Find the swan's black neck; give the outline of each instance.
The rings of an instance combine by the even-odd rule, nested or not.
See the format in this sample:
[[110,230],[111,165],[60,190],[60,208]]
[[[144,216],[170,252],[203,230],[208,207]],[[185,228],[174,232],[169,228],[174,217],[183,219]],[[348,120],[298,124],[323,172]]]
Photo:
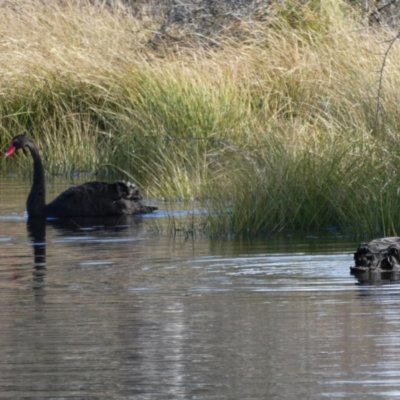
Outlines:
[[27,146],[32,156],[34,164],[33,177],[33,183],[27,201],[27,212],[29,217],[45,217],[45,183],[44,170],[41,158],[38,150],[35,144],[31,140],[27,145]]

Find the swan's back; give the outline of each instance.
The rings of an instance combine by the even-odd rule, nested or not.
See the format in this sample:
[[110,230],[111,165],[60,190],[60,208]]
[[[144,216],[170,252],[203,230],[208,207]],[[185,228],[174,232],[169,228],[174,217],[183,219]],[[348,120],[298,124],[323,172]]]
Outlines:
[[82,217],[120,215],[147,213],[154,211],[157,207],[146,206],[141,203],[142,198],[136,186],[132,183],[120,182],[110,183],[94,181],[71,187],[62,193],[50,203],[45,206],[45,215],[48,217]]
[[400,244],[400,237],[386,237],[384,238],[376,239],[368,243],[361,243],[354,255],[355,267],[352,267],[352,270],[374,270],[378,269],[383,270],[393,270],[394,268],[398,268],[399,264]]

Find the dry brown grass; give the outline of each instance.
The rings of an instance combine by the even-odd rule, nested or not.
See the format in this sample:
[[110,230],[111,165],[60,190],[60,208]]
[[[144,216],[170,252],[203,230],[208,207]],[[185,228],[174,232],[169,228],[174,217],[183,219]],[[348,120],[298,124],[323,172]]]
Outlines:
[[[67,2],[55,6],[43,1],[2,2],[0,34],[0,109],[3,145],[19,130],[28,129],[40,143],[49,172],[66,172],[85,170],[123,170],[149,189],[148,193],[153,196],[214,199],[207,204],[212,211],[209,223],[217,233],[256,234],[277,230],[326,226],[332,224],[352,227],[357,231],[396,231],[400,217],[400,203],[396,200],[400,183],[396,168],[400,153],[398,134],[399,127],[400,47],[392,47],[383,75],[381,100],[383,109],[376,124],[376,93],[383,53],[393,32],[376,32],[360,29],[356,21],[345,16],[336,8],[320,10],[301,8],[288,16],[278,9],[267,21],[262,14],[251,21],[242,21],[234,26],[236,35],[213,37],[214,46],[195,46],[191,37],[183,32],[178,41],[154,47],[149,41],[153,36],[151,21],[138,20],[128,13],[111,12],[105,8]],[[15,168],[9,162],[2,168]],[[233,213],[220,213],[229,207]],[[28,169],[25,160],[20,168]]]

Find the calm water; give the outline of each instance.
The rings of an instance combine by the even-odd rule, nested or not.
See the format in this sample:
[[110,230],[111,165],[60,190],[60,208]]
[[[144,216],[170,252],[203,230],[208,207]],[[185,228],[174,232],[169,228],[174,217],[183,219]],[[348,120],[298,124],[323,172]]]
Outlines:
[[[185,234],[169,235],[163,227],[169,225],[163,210],[149,217],[101,221],[71,221],[68,226],[55,222],[28,227],[23,205],[30,184],[3,181],[0,186],[0,398],[59,399],[312,399],[331,398],[364,399],[400,398],[400,286],[395,284],[360,284],[349,273],[352,257],[358,241],[329,234],[298,237],[280,237],[254,241],[212,240],[200,234],[185,239]],[[59,192],[66,184],[53,189]]]

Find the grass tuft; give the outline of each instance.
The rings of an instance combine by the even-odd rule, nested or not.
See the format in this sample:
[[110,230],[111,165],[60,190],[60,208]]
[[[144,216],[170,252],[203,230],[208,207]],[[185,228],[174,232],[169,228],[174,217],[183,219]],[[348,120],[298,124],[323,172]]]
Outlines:
[[[130,14],[78,2],[47,3],[17,0],[12,6],[2,5],[0,68],[2,79],[0,87],[1,144],[4,148],[11,137],[27,129],[39,144],[49,176],[87,172],[127,176],[137,181],[147,196],[175,200],[201,200],[210,213],[203,220],[212,235],[255,236],[279,231],[337,226],[359,234],[393,234],[399,231],[400,215],[398,162],[400,157],[399,126],[400,51],[398,43],[391,49],[382,78],[381,109],[377,115],[377,84],[383,55],[392,31],[374,32],[360,29],[359,21],[344,3],[336,1],[283,1],[266,10],[259,9],[252,19],[239,21],[226,29],[226,33],[210,38],[213,46],[198,46],[186,32],[174,32],[179,39],[172,43],[167,38],[163,46],[150,46],[154,33],[148,20],[144,22]],[[29,172],[31,167],[29,157],[15,157],[0,164],[3,174],[12,171]]]

